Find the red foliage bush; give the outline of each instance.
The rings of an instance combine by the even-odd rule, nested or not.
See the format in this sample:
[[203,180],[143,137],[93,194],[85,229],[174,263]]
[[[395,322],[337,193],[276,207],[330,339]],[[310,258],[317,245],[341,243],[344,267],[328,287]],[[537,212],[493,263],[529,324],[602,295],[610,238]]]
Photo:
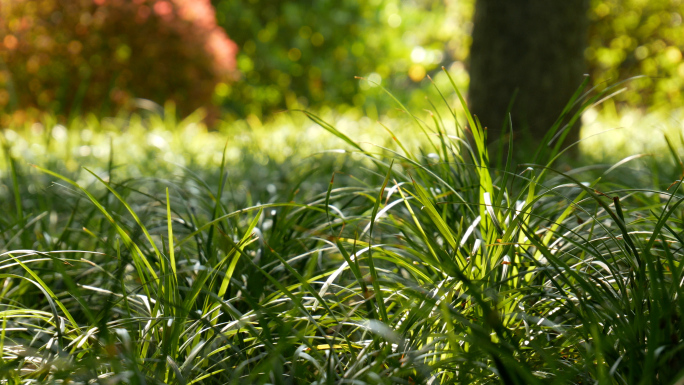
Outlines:
[[67,115],[83,111],[107,114],[131,105],[132,98],[146,98],[161,103],[167,100],[175,101],[183,113],[209,104],[217,82],[230,80],[234,75],[237,46],[216,23],[214,9],[209,0],[0,0],[0,110],[35,108]]

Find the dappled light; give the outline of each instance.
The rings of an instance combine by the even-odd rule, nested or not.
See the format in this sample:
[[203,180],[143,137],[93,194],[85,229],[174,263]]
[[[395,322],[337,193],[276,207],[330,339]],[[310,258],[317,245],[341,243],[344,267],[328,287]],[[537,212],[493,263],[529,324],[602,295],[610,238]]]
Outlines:
[[684,384],[683,153],[684,6],[678,1],[604,0],[553,2],[546,0],[315,0],[0,0],[0,299],[0,384],[668,384]]

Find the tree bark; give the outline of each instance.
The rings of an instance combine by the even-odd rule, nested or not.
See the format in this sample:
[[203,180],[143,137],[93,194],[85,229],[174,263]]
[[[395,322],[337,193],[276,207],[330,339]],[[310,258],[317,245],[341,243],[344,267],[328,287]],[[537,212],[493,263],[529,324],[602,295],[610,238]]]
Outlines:
[[[477,0],[474,18],[473,40],[470,55],[470,77],[469,100],[471,112],[478,116],[483,126],[487,127],[490,141],[500,137],[504,121],[508,119],[506,112],[512,97],[517,92],[511,111],[515,143],[538,144],[557,118],[582,81],[585,70],[584,50],[586,46],[588,22],[588,0]],[[566,145],[579,139],[579,127],[574,127],[566,139]]]

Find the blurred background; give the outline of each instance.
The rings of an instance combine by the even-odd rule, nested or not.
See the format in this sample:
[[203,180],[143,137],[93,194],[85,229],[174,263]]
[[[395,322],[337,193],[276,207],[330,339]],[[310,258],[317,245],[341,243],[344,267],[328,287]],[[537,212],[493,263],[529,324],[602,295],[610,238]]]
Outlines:
[[[476,103],[475,110],[486,110],[497,97],[506,105],[514,92],[509,86],[487,84],[486,80],[519,62],[546,62],[551,56],[542,48],[524,59],[503,55],[497,48],[496,26],[503,22],[495,17],[519,18],[523,26],[556,14],[562,35],[575,37],[574,54],[563,51],[552,63],[574,62],[576,75],[563,82],[570,86],[554,84],[536,93],[556,94],[565,101],[580,84],[584,73],[589,75],[589,86],[599,90],[632,76],[645,75],[616,89],[617,94],[583,114],[583,136],[622,125],[625,132],[583,150],[597,154],[643,144],[652,138],[652,128],[679,132],[684,78],[682,13],[684,6],[680,0],[570,0],[572,11],[541,9],[539,0],[512,0],[515,12],[492,8],[492,0],[297,0],[0,0],[0,123],[5,130],[37,122],[44,125],[58,123],[70,128],[70,122],[86,119],[97,120],[163,111],[183,118],[195,112],[211,131],[230,125],[276,133],[284,124],[279,111],[304,108],[361,131],[378,120],[388,119],[389,125],[402,116],[395,101],[376,85],[382,85],[417,115],[443,101],[428,76],[433,79],[453,108],[456,99],[442,66],[452,75],[457,87]],[[515,35],[516,42],[529,40],[535,29]],[[549,106],[552,111],[537,113],[557,116],[561,111]],[[533,43],[548,48],[554,40]],[[292,131],[300,130],[298,122],[290,122]],[[500,66],[486,67],[495,60]],[[501,123],[492,119],[490,127]]]

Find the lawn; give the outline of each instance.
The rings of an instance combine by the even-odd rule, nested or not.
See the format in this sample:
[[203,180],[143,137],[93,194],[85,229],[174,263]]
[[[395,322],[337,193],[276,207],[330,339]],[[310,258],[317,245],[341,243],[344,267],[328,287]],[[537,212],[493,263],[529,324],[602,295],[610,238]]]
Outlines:
[[[375,123],[359,115],[324,117],[301,111],[281,114],[269,128],[253,121],[207,131],[196,114],[177,122],[171,113],[116,119],[77,118],[67,127],[48,122],[5,130],[0,229],[0,377],[4,383],[333,384],[499,383],[510,384],[681,384],[684,379],[682,227],[680,137],[670,137],[658,155],[630,155],[612,163],[585,163],[566,157],[556,143],[526,152],[510,145],[507,159],[487,150],[485,133],[459,98],[430,113],[404,111],[402,120]],[[548,140],[612,90],[573,100],[579,111],[561,117],[547,135]]]

